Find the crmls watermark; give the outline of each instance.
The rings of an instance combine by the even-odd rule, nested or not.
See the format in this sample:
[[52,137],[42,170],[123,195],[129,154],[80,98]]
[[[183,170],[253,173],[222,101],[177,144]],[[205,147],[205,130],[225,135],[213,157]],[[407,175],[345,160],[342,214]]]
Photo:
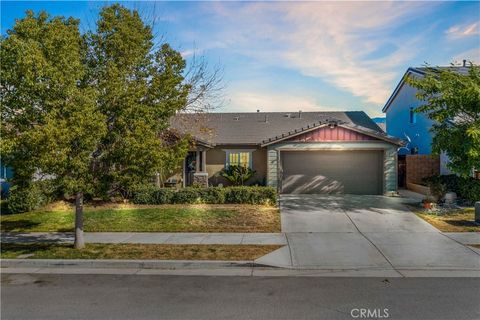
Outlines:
[[385,319],[390,317],[389,310],[388,308],[381,309],[379,308],[375,309],[363,308],[353,308],[350,313],[352,318],[359,319]]

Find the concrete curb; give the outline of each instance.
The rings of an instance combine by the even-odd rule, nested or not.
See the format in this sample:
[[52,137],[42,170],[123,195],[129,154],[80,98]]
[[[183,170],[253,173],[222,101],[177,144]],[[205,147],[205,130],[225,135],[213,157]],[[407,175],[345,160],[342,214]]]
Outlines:
[[405,268],[398,269],[372,268],[334,269],[320,268],[279,268],[256,264],[252,261],[205,261],[167,260],[71,260],[49,259],[1,259],[1,274],[17,274],[21,273],[36,274],[105,274],[128,275],[166,275],[189,276],[226,276],[301,277],[382,277],[386,278],[401,277],[480,277],[480,269],[467,269],[431,268],[427,269]]
[[74,267],[79,268],[117,268],[121,269],[126,268],[149,269],[201,269],[224,268],[244,268],[253,266],[253,261],[219,261],[187,260],[115,260],[73,259],[69,260],[65,259],[0,259],[0,266],[3,268],[44,268],[53,267],[57,268],[61,267],[68,268]]

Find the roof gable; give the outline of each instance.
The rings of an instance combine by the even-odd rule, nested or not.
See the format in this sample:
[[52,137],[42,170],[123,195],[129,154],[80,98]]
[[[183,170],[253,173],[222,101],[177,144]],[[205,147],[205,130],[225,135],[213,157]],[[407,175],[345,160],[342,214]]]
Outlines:
[[[337,141],[341,140],[337,138],[331,133],[327,136],[327,131],[323,131],[323,129],[328,130],[332,130],[336,128],[342,128],[350,131],[347,136],[346,131],[342,131],[343,139],[358,139],[353,141],[368,140],[381,140],[398,145],[404,145],[403,141],[394,137],[386,135],[383,131],[380,132],[359,126],[336,122],[328,122],[326,123],[322,123],[316,124],[291,131],[280,136],[277,136],[263,140],[261,146],[266,146],[278,143],[284,141],[294,141],[299,136],[307,137],[306,134],[316,131],[319,131],[319,135],[316,139],[321,139],[322,134],[333,140],[317,140],[320,141]],[[360,134],[358,136],[354,137],[351,131],[352,131]],[[340,133],[340,131],[336,131],[336,133]],[[365,137],[367,137],[373,138],[371,139]],[[318,130],[322,129],[322,131]]]
[[395,88],[393,92],[382,109],[382,112],[386,113],[386,112],[395,99],[399,92],[405,84],[405,80],[407,76],[411,74],[415,74],[418,76],[422,77],[430,70],[450,70],[458,73],[464,75],[468,74],[469,66],[449,66],[447,67],[409,67],[402,77],[400,81]]
[[319,128],[290,138],[285,141],[306,142],[311,142],[334,141],[360,141],[373,140],[377,140],[379,139],[341,126],[336,126],[331,128],[328,126],[323,126]]

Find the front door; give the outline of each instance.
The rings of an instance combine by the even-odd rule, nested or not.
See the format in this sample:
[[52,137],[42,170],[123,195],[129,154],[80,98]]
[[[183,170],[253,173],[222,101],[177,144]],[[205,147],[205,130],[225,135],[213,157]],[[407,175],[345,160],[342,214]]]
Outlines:
[[185,169],[184,167],[185,173],[185,180],[186,178],[185,185],[190,187],[193,183],[193,175],[196,171],[196,153],[197,152],[193,151],[192,152],[188,152],[185,163]]

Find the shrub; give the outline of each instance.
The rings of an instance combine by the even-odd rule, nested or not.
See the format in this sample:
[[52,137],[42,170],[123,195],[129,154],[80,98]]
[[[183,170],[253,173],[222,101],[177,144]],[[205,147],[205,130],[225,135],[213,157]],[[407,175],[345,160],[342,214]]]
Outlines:
[[226,188],[218,187],[208,187],[210,188],[206,188],[198,189],[200,196],[201,201],[202,203],[215,204],[221,204],[225,203],[225,192]]
[[257,203],[273,205],[277,202],[277,191],[275,188],[269,187],[256,187],[258,191],[257,191],[260,196],[261,197],[257,200],[260,201]]
[[220,175],[230,182],[234,185],[239,186],[237,185],[242,185],[256,174],[256,171],[255,171],[248,167],[236,165],[229,165],[220,172]]
[[138,204],[155,204],[154,198],[154,194],[155,192],[158,188],[153,185],[141,185],[143,186],[138,186],[132,190],[132,199],[133,203]]
[[167,204],[171,204],[173,200],[175,193],[175,189],[165,188],[159,188],[153,185],[142,185],[134,189],[132,193],[133,195],[132,199],[133,203],[138,204],[149,204],[154,205]]
[[245,187],[233,186],[231,187],[226,187],[225,194],[225,202],[228,203],[236,203],[240,204],[245,203],[250,203],[251,192],[250,189],[255,187]]
[[189,187],[185,188],[183,188],[174,193],[173,199],[173,203],[180,204],[190,204],[195,203],[200,201],[200,193],[199,188]]
[[455,192],[457,196],[466,200],[472,201],[476,201],[480,200],[480,180],[477,180],[470,177],[466,178],[459,177],[456,175],[440,175],[428,177],[423,180],[426,185],[430,188],[431,192],[435,195],[443,191],[442,197],[445,192]]
[[460,183],[459,192],[462,198],[473,202],[476,201],[480,201],[480,180],[471,178],[462,178]]
[[275,204],[277,200],[277,194],[275,189],[271,187],[245,186],[219,187],[200,188],[192,187],[183,188],[178,190],[169,188],[161,188],[151,185],[137,187],[133,193],[132,201],[136,204],[168,204],[172,203],[179,204],[205,203],[212,204],[221,204],[225,203],[236,204]]
[[175,190],[171,188],[157,188],[155,189],[153,197],[155,204],[171,204],[175,195]]
[[39,208],[44,205],[48,203],[48,199],[42,192],[38,184],[33,183],[28,186],[20,188],[16,186],[11,187],[9,191],[8,204],[8,209],[9,213],[19,213],[31,211]]
[[226,195],[225,202],[228,203],[251,204],[272,204],[276,203],[276,190],[271,187],[260,187],[243,186],[239,187],[226,187]]

